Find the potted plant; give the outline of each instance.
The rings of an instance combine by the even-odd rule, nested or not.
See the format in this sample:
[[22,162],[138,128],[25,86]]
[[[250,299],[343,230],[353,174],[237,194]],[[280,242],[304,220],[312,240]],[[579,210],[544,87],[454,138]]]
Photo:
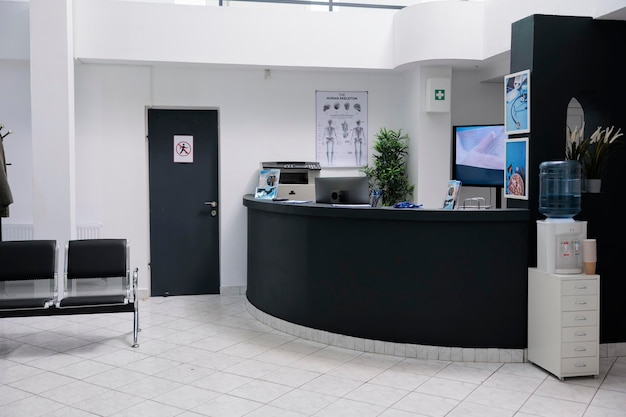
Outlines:
[[403,135],[401,129],[396,131],[382,127],[376,135],[376,140],[372,149],[377,153],[373,155],[373,166],[367,166],[361,170],[370,178],[370,186],[373,192],[382,191],[382,206],[390,206],[398,202],[406,201],[409,196],[413,197],[414,185],[409,184],[407,170],[408,142],[409,137],[405,134]]
[[579,161],[581,163],[585,181],[586,191],[591,192],[599,192],[602,175],[605,163],[612,145],[618,137],[624,136],[619,128],[616,132],[614,126],[607,128],[598,127],[592,135],[588,137],[584,137],[584,122],[580,129],[577,127],[572,131],[568,128],[568,138],[566,146],[566,159]]

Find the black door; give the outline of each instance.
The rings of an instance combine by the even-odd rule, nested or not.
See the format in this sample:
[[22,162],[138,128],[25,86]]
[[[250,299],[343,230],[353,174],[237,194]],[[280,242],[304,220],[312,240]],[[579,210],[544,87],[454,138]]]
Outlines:
[[168,295],[217,294],[220,286],[219,267],[218,172],[218,110],[182,110],[148,109],[148,116],[150,220],[151,296]]

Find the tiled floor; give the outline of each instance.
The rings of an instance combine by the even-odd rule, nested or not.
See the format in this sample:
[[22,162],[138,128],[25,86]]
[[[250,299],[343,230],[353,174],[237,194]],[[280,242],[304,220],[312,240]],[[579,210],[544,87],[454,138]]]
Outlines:
[[573,378],[562,382],[529,363],[468,363],[432,361],[358,352],[308,341],[275,331],[252,318],[246,310],[243,296],[187,296],[149,299],[140,303],[140,348],[131,349],[132,317],[130,313],[36,318],[0,319],[0,417],[62,416],[67,417],[107,416],[130,417],[221,417],[378,416],[391,417],[424,416],[498,417],[513,416],[607,417],[626,416],[626,357],[601,359],[601,376],[594,378]]

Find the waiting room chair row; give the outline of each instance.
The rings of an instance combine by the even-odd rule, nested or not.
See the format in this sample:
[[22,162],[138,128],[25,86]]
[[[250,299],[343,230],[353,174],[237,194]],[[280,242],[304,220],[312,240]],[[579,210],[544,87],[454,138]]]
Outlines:
[[133,347],[139,347],[137,342],[139,329],[137,288],[138,268],[134,269],[131,277],[129,262],[129,245],[127,239],[87,239],[68,241],[65,247],[64,275],[60,287],[57,275],[58,243],[54,240],[0,241],[0,317],[13,317],[38,315],[83,314],[119,312],[133,312]]

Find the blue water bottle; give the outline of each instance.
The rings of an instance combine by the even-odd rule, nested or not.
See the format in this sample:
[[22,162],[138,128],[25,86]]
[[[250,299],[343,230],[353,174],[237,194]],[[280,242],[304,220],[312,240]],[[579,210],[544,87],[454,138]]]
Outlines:
[[548,218],[570,218],[580,212],[581,208],[581,174],[582,170],[581,165],[578,161],[570,160],[563,161],[550,161],[542,162],[539,167],[540,171],[539,176],[540,180],[539,189],[539,211]]

